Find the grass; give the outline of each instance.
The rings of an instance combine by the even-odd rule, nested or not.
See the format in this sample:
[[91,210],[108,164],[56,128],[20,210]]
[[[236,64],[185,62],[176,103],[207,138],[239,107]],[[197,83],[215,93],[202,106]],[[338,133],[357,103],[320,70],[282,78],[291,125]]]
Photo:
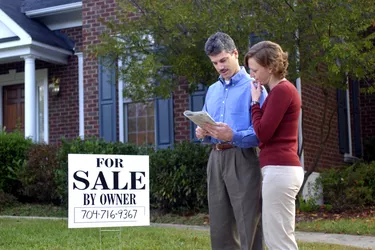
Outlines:
[[[53,250],[58,249],[100,249],[99,228],[81,229],[68,229],[67,224],[67,220],[63,219],[59,220],[31,219],[16,219],[0,218],[0,249],[49,249]],[[130,227],[123,228],[119,239],[119,232],[102,232],[102,249],[143,250],[171,250],[175,249],[184,250],[201,250],[210,249],[209,236],[209,231],[204,231],[183,229],[154,227]],[[307,250],[357,250],[362,248],[347,247],[329,244],[305,243],[298,242],[300,249]]]
[[307,222],[300,222],[296,224],[296,230],[314,232],[336,233],[341,234],[364,235],[370,235],[375,236],[375,218],[369,218],[365,219],[361,218],[355,219],[350,219],[328,220],[319,220]]
[[[356,219],[349,219],[327,220],[319,220],[300,222],[296,224],[296,230],[312,232],[320,232],[357,235],[371,235],[375,236],[375,218],[363,219],[360,218]],[[0,211],[0,215],[34,216],[49,217],[60,217],[67,218],[67,210],[63,207],[58,207],[50,205],[22,204],[17,205],[17,206],[5,208]],[[208,225],[208,218],[206,214],[198,214],[191,216],[180,216],[173,214],[167,214],[161,215],[160,213],[152,212],[151,215],[151,223],[158,223],[182,224],[189,225]]]
[[[99,229],[95,228],[87,229],[68,229],[66,220],[42,220],[20,219],[8,219],[4,218],[0,220],[0,249],[100,249],[99,238]],[[209,239],[209,235],[208,231],[201,231],[184,229],[168,228],[144,227],[130,227],[122,229],[121,238],[121,249],[210,249]],[[297,230],[302,231],[336,233],[341,233],[359,235],[375,235],[375,218],[369,219],[357,219],[321,220],[305,222],[299,222],[296,226]],[[19,204],[16,206],[6,208],[0,211],[0,215],[55,217],[67,218],[67,209],[50,205]],[[193,225],[208,225],[208,218],[206,214],[199,214],[191,216],[180,216],[172,214],[163,215],[156,212],[151,212],[151,223],[163,223]],[[299,242],[300,249],[354,250],[362,248],[347,247],[336,245],[326,244]],[[101,249],[118,249],[118,233],[110,232],[102,232],[103,245]]]
[[[68,229],[66,220],[49,220],[27,219],[0,219],[0,249],[86,249],[100,249],[99,228],[81,229]],[[208,232],[189,230],[182,230],[167,228],[143,227],[131,227],[127,228],[122,228],[120,243],[118,238],[119,232],[102,232],[102,249],[116,249],[120,245],[120,249],[153,249],[157,250],[168,249],[209,249],[209,241]]]

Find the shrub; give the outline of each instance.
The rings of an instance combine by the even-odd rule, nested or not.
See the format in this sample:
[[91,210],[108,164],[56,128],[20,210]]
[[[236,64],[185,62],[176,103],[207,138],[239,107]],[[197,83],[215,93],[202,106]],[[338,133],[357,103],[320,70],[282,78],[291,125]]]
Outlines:
[[24,200],[36,202],[60,204],[56,190],[57,190],[57,186],[55,180],[55,172],[59,167],[57,157],[58,148],[56,145],[34,144],[30,149],[27,156],[27,162],[20,167],[17,173],[18,178],[22,184],[21,194],[23,199]]
[[367,205],[375,205],[375,162],[368,164],[361,162],[356,163],[356,164],[346,167],[341,168],[329,169],[323,172],[318,180],[322,183],[323,189],[323,195],[325,203],[332,205],[333,210],[338,211],[342,211],[346,209],[362,208]]
[[32,144],[31,139],[25,139],[23,134],[18,131],[16,132],[8,133],[0,129],[0,167],[0,190],[10,194],[17,195],[18,189],[20,185],[16,175],[17,170],[23,163],[26,158],[27,152]]
[[298,197],[299,201],[298,203],[299,205],[298,209],[303,212],[311,212],[316,211],[320,209],[320,204],[319,206],[314,198],[309,198],[306,200],[305,201],[302,197]]
[[150,156],[150,183],[151,203],[152,207],[174,212],[180,212],[206,210],[207,206],[206,168],[210,148],[202,145],[186,142],[175,145],[174,149],[167,149],[159,150]]
[[0,212],[3,208],[7,207],[12,206],[18,203],[16,197],[10,194],[8,194],[0,190]]

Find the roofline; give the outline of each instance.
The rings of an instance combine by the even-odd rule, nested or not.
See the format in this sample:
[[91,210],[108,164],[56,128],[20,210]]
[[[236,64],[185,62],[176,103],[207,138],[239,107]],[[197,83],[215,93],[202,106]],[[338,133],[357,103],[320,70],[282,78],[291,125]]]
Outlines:
[[30,18],[46,16],[54,14],[59,14],[83,9],[82,8],[82,1],[79,2],[78,2],[67,4],[61,5],[45,8],[27,11],[25,12],[26,16],[30,17]]
[[46,49],[52,50],[53,51],[58,52],[62,54],[69,55],[73,55],[73,51],[68,50],[66,49],[53,46],[40,42],[36,41],[32,41],[31,45],[32,45]]

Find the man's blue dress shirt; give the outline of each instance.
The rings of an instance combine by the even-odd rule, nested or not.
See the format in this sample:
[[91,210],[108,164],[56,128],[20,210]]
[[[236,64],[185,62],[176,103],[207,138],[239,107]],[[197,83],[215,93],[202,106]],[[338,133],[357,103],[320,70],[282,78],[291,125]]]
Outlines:
[[[228,84],[226,84],[225,80],[220,76],[218,81],[209,87],[206,97],[205,104],[203,108],[216,122],[222,122],[227,124],[233,131],[233,137],[231,143],[238,147],[245,148],[256,147],[259,143],[253,128],[251,116],[251,81],[253,80],[246,71],[244,67],[241,67],[240,71],[233,76]],[[260,98],[260,105],[262,105],[267,95],[267,91],[263,88],[262,94]],[[212,143],[220,143],[221,141],[207,136],[204,141]]]

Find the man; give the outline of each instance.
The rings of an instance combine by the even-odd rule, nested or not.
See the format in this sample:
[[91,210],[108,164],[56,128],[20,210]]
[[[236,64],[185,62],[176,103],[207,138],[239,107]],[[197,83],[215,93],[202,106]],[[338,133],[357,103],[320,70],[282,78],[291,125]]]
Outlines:
[[[196,128],[196,137],[212,144],[213,149],[208,160],[207,173],[211,244],[213,250],[232,250],[236,249],[249,250],[256,250],[263,249],[262,231],[260,218],[261,208],[261,175],[257,151],[258,142],[251,121],[251,79],[244,67],[240,67],[238,59],[238,52],[232,38],[225,33],[219,32],[209,37],[205,45],[205,51],[220,76],[218,81],[209,87],[203,109],[208,112],[217,123],[217,126],[208,124]],[[268,94],[264,89],[260,101],[261,105]]]

